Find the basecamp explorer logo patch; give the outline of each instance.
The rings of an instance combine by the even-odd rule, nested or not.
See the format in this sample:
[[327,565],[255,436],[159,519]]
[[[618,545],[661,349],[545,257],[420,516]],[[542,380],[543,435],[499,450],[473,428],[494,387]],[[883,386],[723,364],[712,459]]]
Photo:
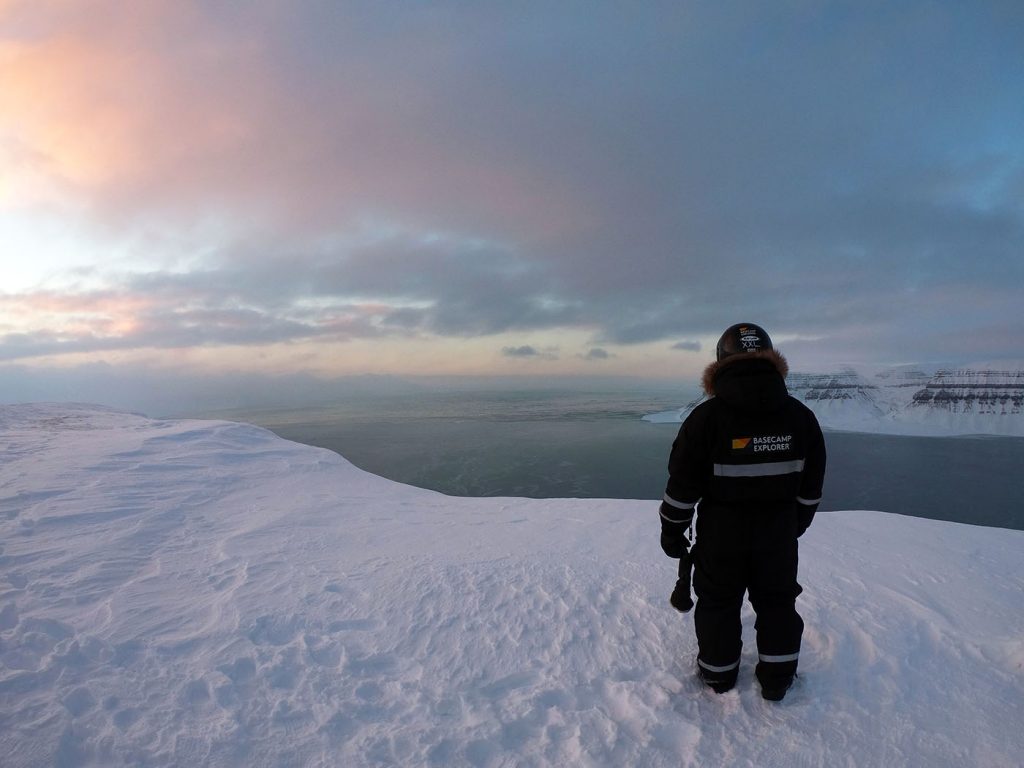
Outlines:
[[777,434],[735,438],[731,439],[732,452],[749,453],[776,452],[790,450],[792,443],[792,435],[788,434],[783,435]]

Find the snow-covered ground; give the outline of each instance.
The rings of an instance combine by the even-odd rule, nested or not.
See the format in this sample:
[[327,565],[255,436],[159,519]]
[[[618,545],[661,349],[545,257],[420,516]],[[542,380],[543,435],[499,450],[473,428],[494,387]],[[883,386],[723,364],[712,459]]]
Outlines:
[[780,766],[1018,766],[1024,753],[1024,532],[975,527],[872,512],[823,512],[801,543],[803,594],[797,603],[807,623],[799,683],[781,705],[762,701],[752,675],[755,653],[748,610],[740,686],[718,697],[694,681],[692,620],[668,608],[675,567],[658,549],[656,507],[651,502],[455,498],[396,484],[360,471],[332,452],[291,443],[255,427],[214,421],[159,421],[87,406],[29,405],[0,407],[0,763],[4,766]]

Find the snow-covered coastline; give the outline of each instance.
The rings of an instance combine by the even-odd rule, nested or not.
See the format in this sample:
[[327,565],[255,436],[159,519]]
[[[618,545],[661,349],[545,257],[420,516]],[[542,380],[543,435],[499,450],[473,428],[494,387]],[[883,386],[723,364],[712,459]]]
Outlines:
[[747,608],[743,671],[738,689],[720,697],[701,689],[691,674],[695,648],[691,621],[666,606],[674,569],[657,547],[656,514],[649,501],[454,498],[402,485],[362,472],[332,452],[285,441],[260,428],[220,421],[159,421],[89,406],[0,406],[0,488],[0,750],[4,766],[375,766],[699,766],[707,765],[1010,766],[1024,753],[1024,733],[1017,725],[1024,694],[1024,578],[1019,569],[1024,533],[869,512],[823,512],[803,541],[800,609],[807,623],[799,684],[780,706],[763,702],[752,679],[753,641]]
[[[939,368],[929,372],[907,367],[860,370],[850,367],[827,373],[791,373],[786,381],[790,392],[813,410],[824,429],[909,436],[946,436],[977,435],[1024,436],[1024,366],[1019,361]],[[680,423],[701,397],[680,408],[647,415],[642,419],[655,423]]]

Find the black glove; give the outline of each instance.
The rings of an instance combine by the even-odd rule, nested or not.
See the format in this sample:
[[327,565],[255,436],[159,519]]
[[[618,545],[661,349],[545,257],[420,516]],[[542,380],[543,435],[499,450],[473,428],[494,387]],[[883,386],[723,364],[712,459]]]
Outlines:
[[676,523],[670,522],[662,518],[662,529],[660,539],[660,543],[663,550],[666,555],[672,558],[682,558],[688,553],[690,542],[686,534],[687,526],[682,523]]
[[690,555],[688,554],[680,558],[678,573],[678,578],[674,589],[670,597],[670,604],[678,611],[682,613],[687,613],[693,608],[694,603],[691,597],[691,578],[692,560]]
[[800,504],[798,510],[798,515],[797,538],[801,537],[806,531],[812,522],[819,504],[808,505]]

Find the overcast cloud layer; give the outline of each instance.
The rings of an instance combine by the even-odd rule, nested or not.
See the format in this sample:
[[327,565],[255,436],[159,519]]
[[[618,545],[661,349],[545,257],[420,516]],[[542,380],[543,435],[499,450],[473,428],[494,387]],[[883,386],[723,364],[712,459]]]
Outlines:
[[383,372],[372,345],[431,345],[450,373],[490,349],[496,372],[527,364],[531,371],[636,371],[638,349],[663,357],[665,370],[687,358],[699,366],[724,326],[743,319],[763,323],[806,368],[825,361],[914,362],[1024,357],[1024,6],[1016,2],[808,3],[524,3],[150,2],[0,1],[0,212],[5,286],[0,284],[0,362],[110,361],[134,351],[300,348],[309,361],[349,354],[348,371]]

